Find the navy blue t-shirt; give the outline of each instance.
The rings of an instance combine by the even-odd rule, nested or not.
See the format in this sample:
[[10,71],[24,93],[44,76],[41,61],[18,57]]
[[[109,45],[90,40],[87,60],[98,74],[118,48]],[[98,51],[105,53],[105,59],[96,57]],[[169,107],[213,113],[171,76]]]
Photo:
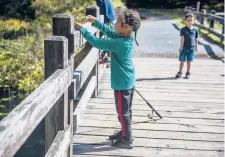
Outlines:
[[113,21],[116,20],[116,14],[111,2],[111,0],[96,0],[97,5],[100,9],[100,14],[103,15],[104,15],[104,23],[108,23]]
[[180,36],[184,36],[184,43],[183,47],[186,48],[194,48],[196,46],[195,43],[195,39],[198,38],[198,33],[197,29],[193,28],[194,29],[191,29],[186,26],[182,28],[180,32]]

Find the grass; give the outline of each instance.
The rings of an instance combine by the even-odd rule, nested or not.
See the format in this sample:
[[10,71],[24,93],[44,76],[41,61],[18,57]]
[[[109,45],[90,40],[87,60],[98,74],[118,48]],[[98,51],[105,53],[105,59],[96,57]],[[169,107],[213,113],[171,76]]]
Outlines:
[[4,118],[8,113],[4,113],[0,112],[0,120]]
[[8,113],[4,112],[7,110],[3,104],[0,104],[0,120],[5,117]]
[[213,34],[208,32],[208,31],[203,29],[199,29],[199,34],[205,36],[206,36],[216,43],[220,44],[218,43],[220,43],[224,46],[225,46],[225,41],[223,41],[221,42],[221,39]]
[[116,8],[120,6],[124,6],[124,2],[123,4],[122,0],[112,0],[112,1],[114,8]]
[[[222,31],[222,26],[218,21],[214,21],[214,29],[220,31]],[[210,22],[207,21],[205,25],[208,27],[210,26]]]
[[166,16],[170,19],[182,19],[183,17],[183,9],[177,8],[179,9],[149,9],[152,14],[163,16]]
[[178,22],[176,25],[180,28],[184,27],[185,25],[186,24],[182,21],[183,22]]

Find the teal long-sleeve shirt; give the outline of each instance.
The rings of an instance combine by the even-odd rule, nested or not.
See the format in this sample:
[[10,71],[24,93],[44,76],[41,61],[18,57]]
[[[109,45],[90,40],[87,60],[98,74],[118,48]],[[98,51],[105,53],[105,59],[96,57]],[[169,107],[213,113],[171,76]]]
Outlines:
[[82,28],[80,31],[81,33],[88,42],[94,47],[98,49],[107,51],[111,52],[111,88],[115,90],[125,90],[133,88],[135,85],[135,73],[134,66],[132,60],[132,55],[134,51],[134,40],[131,36],[131,38],[123,38],[114,30],[97,20],[96,20],[93,26],[100,30],[110,38],[109,40],[106,40],[98,38],[90,33],[86,28]]

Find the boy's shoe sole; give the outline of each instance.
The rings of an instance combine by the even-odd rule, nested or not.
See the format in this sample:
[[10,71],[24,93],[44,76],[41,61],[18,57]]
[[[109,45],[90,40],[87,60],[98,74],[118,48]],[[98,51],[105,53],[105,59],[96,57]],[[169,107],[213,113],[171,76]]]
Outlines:
[[115,142],[112,141],[111,146],[114,146],[120,148],[128,149],[132,149],[133,147],[133,145],[126,141],[122,140],[118,140]]

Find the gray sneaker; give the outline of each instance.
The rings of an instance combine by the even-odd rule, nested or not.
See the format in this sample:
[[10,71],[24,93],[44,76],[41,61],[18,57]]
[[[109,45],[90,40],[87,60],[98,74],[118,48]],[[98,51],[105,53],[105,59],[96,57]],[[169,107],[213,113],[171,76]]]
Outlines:
[[114,143],[111,145],[113,146],[126,149],[132,149],[133,148],[132,141],[131,139],[131,141],[127,141],[123,139],[122,140],[118,140]]
[[122,130],[118,131],[116,130],[113,135],[111,135],[109,136],[109,140],[112,140],[110,141],[115,140],[121,140],[122,138]]

